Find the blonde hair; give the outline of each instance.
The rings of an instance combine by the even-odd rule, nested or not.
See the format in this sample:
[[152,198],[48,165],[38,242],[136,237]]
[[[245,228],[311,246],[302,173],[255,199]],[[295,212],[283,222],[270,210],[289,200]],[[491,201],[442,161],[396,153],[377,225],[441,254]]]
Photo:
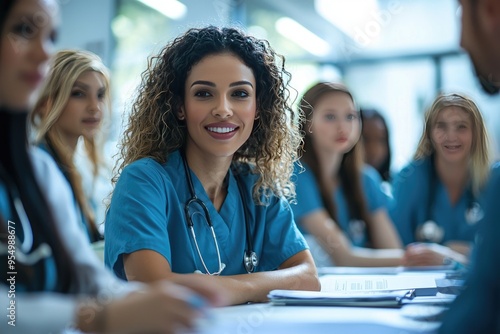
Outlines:
[[[90,230],[96,233],[95,218],[84,192],[81,177],[74,164],[72,153],[67,147],[59,130],[54,126],[61,116],[67,104],[75,83],[82,74],[89,71],[93,71],[101,74],[104,80],[105,90],[104,96],[106,109],[110,111],[110,81],[109,71],[98,56],[90,52],[81,50],[61,50],[53,56],[48,76],[41,90],[40,95],[30,116],[30,121],[36,135],[35,142],[39,143],[45,141],[54,154],[57,161],[67,174],[68,178],[76,199],[88,222]],[[101,162],[101,158],[96,138],[84,138],[85,150],[92,164],[92,174],[96,178]]]
[[284,58],[274,52],[267,41],[257,39],[233,28],[221,28],[210,26],[200,29],[191,29],[164,47],[159,54],[150,58],[147,69],[143,74],[137,98],[133,104],[132,109],[125,132],[120,144],[120,157],[115,168],[113,183],[116,183],[124,167],[133,162],[142,158],[148,157],[165,164],[171,152],[184,148],[187,135],[187,129],[184,122],[178,119],[177,114],[184,102],[184,87],[187,76],[192,67],[205,57],[210,55],[227,53],[235,55],[253,71],[257,84],[256,96],[258,117],[255,122],[250,137],[234,155],[233,161],[251,163],[259,177],[253,189],[253,197],[256,203],[262,204],[270,195],[285,196],[292,200],[295,196],[295,188],[291,178],[294,163],[297,159],[297,152],[302,139],[297,125],[302,116],[301,111],[294,112],[289,104],[289,74],[284,67]]
[[435,152],[431,139],[431,132],[436,122],[437,117],[442,110],[449,107],[458,107],[470,116],[472,124],[472,137],[471,156],[469,166],[472,189],[476,196],[488,179],[491,161],[489,143],[489,138],[482,115],[474,101],[463,95],[454,93],[452,94],[442,94],[437,97],[430,108],[426,111],[425,118],[424,129],[414,156],[415,160],[425,159]]

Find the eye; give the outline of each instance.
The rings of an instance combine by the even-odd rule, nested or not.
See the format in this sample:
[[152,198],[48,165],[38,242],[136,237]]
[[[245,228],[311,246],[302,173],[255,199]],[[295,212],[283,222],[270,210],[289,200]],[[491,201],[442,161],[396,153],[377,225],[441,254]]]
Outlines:
[[356,120],[358,119],[358,115],[356,114],[349,114],[348,116],[347,114],[347,119],[353,121],[351,120]]
[[49,38],[52,43],[55,43],[57,41],[58,37],[58,32],[55,30],[54,30],[50,33]]
[[73,91],[71,93],[71,97],[83,97],[85,94],[82,92],[78,90]]
[[211,96],[210,92],[209,92],[205,90],[199,90],[201,91],[196,91],[194,94],[195,98],[196,97],[204,98],[209,97]]
[[244,90],[237,90],[232,93],[232,96],[236,97],[243,98],[249,97],[249,94]]
[[98,98],[99,100],[103,100],[106,96],[106,95],[105,91],[102,91],[98,93]]
[[331,114],[327,114],[325,115],[324,116],[325,120],[330,120],[328,121],[335,120],[335,115]]
[[18,24],[13,27],[13,32],[18,35],[24,38],[31,38],[34,36],[35,32],[35,30],[32,25],[25,22],[23,22]]

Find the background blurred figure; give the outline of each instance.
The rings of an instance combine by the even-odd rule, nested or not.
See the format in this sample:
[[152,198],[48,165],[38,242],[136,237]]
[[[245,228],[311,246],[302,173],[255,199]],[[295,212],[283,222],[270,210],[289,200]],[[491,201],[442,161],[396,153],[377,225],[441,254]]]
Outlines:
[[1,0],[0,5],[0,259],[2,266],[0,273],[0,308],[5,312],[0,323],[0,333],[59,333],[72,326],[84,332],[102,333],[147,332],[163,333],[193,327],[204,303],[220,303],[223,297],[217,287],[207,282],[201,284],[201,277],[185,278],[182,286],[167,282],[161,282],[153,286],[125,284],[120,281],[97,260],[79,226],[70,188],[55,163],[46,153],[35,147],[28,147],[27,116],[36,89],[43,80],[47,62],[56,36],[58,6],[56,0]]
[[[457,298],[445,317],[440,333],[447,334],[478,333],[500,333],[500,269],[498,257],[500,253],[500,177],[493,175],[490,180],[484,208],[485,215],[481,223],[478,240],[474,254],[472,270],[465,289]],[[485,91],[491,94],[497,94],[500,89],[500,1],[494,0],[462,0],[462,21],[461,44],[468,52],[474,64],[477,75]]]
[[381,179],[376,171],[362,162],[362,145],[358,143],[361,133],[361,119],[352,96],[348,89],[342,84],[328,83],[318,83],[306,91],[299,105],[305,111],[306,119],[300,124],[304,135],[304,150],[301,161],[306,171],[296,170],[296,178],[297,204],[292,206],[296,220],[307,238],[317,266],[326,266],[334,264],[340,266],[396,266],[402,264],[401,242],[387,212],[387,200],[380,187]]
[[31,115],[31,122],[35,130],[36,143],[52,156],[68,181],[72,189],[77,210],[83,227],[92,243],[102,239],[97,226],[94,211],[96,204],[92,205],[84,190],[81,176],[74,162],[75,153],[81,137],[92,169],[91,173],[95,179],[98,175],[101,162],[100,144],[97,138],[106,114],[110,112],[110,80],[108,70],[104,65],[99,57],[92,53],[86,51],[72,50],[63,50],[56,53],[53,57],[48,77],[43,86],[38,100]]
[[362,127],[362,135],[364,150],[364,156],[365,162],[377,170],[384,182],[391,182],[391,154],[389,133],[386,121],[382,115],[376,109],[361,109]]
[[[467,97],[457,94],[439,95],[425,115],[425,123],[422,135],[413,161],[399,173],[394,182],[394,196],[395,206],[392,212],[392,217],[406,246],[411,245],[407,248],[406,257],[407,263],[417,265],[430,261],[435,265],[440,265],[451,259],[465,264],[478,228],[478,223],[484,214],[482,205],[484,192],[490,169],[490,156],[488,135],[482,116],[475,103]],[[422,242],[426,244],[410,245],[414,242]],[[434,244],[441,244],[447,247],[439,247]]]

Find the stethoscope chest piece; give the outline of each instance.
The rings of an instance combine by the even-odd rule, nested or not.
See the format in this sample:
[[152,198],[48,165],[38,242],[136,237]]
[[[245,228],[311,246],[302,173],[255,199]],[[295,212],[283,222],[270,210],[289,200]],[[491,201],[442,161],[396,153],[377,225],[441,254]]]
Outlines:
[[438,226],[436,222],[432,220],[428,220],[417,228],[416,236],[418,241],[440,243],[443,239],[444,235],[444,231],[442,227]]
[[257,254],[253,251],[245,251],[244,256],[244,265],[247,272],[248,273],[250,273],[254,271],[256,266],[257,266],[259,261],[258,260]]
[[465,217],[467,224],[472,225],[474,225],[484,217],[484,213],[481,207],[477,202],[473,202],[470,207],[465,213]]

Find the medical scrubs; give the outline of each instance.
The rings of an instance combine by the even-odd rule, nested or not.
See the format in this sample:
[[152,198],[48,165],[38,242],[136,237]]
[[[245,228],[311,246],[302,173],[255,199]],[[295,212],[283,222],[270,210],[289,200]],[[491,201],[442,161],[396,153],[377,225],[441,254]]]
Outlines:
[[[197,270],[206,273],[196,249],[195,242],[188,227],[184,210],[186,204],[191,197],[181,155],[177,150],[170,154],[166,163],[161,164],[150,158],[144,158],[134,162],[124,168],[116,185],[106,219],[105,238],[105,262],[121,279],[126,279],[123,262],[123,255],[142,250],[152,250],[162,255],[169,263],[173,272],[180,273],[192,273]],[[281,198],[271,197],[268,205],[257,205],[253,203],[252,192],[257,176],[244,171],[238,175],[243,193],[241,196],[234,172],[229,170],[227,196],[218,212],[213,205],[196,175],[190,171],[196,196],[206,205],[212,222],[222,261],[226,266],[221,275],[229,275],[246,273],[243,262],[244,251],[247,246],[245,220],[249,224],[253,249],[257,254],[259,261],[256,271],[267,271],[276,269],[286,260],[300,251],[307,249],[307,245],[294,223],[292,212],[287,201]],[[213,237],[204,213],[194,205],[192,214],[196,238],[202,257],[210,272],[216,272],[219,267],[218,259]],[[248,209],[250,216],[246,218],[244,206]]]
[[[296,220],[299,223],[299,227],[304,234],[308,233],[300,224],[302,218],[318,210],[324,209],[318,185],[314,175],[310,169],[304,164],[305,170],[303,171],[297,166],[295,172],[297,203],[292,206]],[[353,218],[350,214],[348,204],[342,187],[337,187],[334,192],[333,195],[337,212],[337,223],[346,234],[354,246],[367,247],[369,239],[366,228],[362,222]],[[364,166],[361,176],[362,180],[362,188],[369,212],[373,213],[380,209],[386,209],[388,200],[381,188],[381,179],[376,170],[369,166]]]
[[[304,235],[307,241],[314,260],[317,267],[326,267],[335,265],[329,254],[324,250],[313,235],[308,234],[307,230],[301,225],[301,219],[310,214],[316,211],[325,209],[314,174],[304,163],[305,171],[296,165],[294,178],[296,186],[297,199],[295,204],[291,205],[300,230]],[[337,210],[337,223],[351,242],[353,246],[366,247],[370,247],[368,234],[366,224],[362,221],[351,216],[345,195],[341,186],[334,190],[333,196]],[[366,164],[362,170],[361,176],[362,186],[369,213],[373,213],[380,209],[387,209],[389,197],[382,191],[381,184],[381,179],[377,171]]]
[[[427,220],[431,220],[435,222],[443,235],[440,243],[456,240],[473,242],[478,228],[478,222],[484,214],[483,204],[484,200],[484,190],[477,196],[473,196],[470,186],[465,190],[456,203],[450,203],[447,190],[437,175],[433,177],[430,173],[433,173],[431,159],[428,158],[414,161],[400,171],[394,181],[393,188],[395,206],[391,211],[391,217],[405,245],[418,241],[425,241],[418,237],[419,231]],[[492,175],[497,172],[499,168],[492,168]],[[476,208],[471,211],[472,206]]]
[[500,333],[500,268],[498,259],[500,252],[500,177],[498,171],[498,165],[496,165],[491,176],[484,198],[484,206],[485,216],[480,222],[478,232],[479,236],[472,259],[473,267],[470,271],[470,275],[465,283],[465,289],[460,294],[445,315],[439,333],[444,334],[489,333]]

